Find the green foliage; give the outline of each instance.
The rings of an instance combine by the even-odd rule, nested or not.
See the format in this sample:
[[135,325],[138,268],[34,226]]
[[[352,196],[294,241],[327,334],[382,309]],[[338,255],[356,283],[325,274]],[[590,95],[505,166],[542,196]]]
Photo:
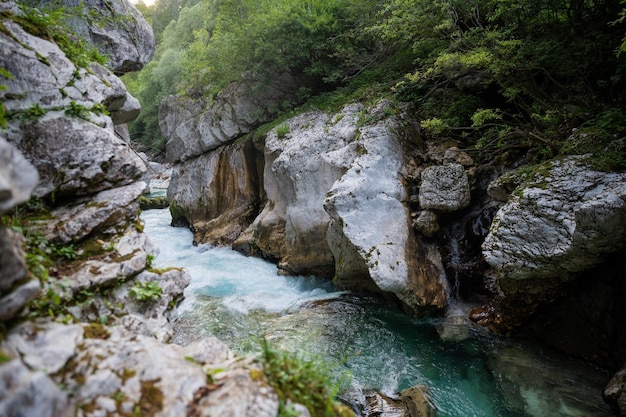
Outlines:
[[[7,116],[6,109],[3,104],[0,100],[0,128],[5,129],[7,128]],[[4,68],[0,68],[0,76],[4,77],[6,79],[11,79],[14,77]],[[0,91],[5,91],[8,87],[4,84],[0,84]]]
[[89,121],[90,119],[90,109],[83,105],[75,102],[76,101],[71,101],[69,105],[65,109],[65,113],[69,116],[80,118]]
[[287,404],[289,400],[306,406],[313,417],[329,417],[354,415],[335,401],[335,397],[344,383],[346,383],[349,375],[345,375],[339,382],[333,381],[328,364],[322,361],[304,357],[273,348],[265,338],[261,340],[263,366],[266,378],[278,395],[280,400],[279,411],[279,417],[299,416]]
[[601,114],[608,106],[623,105],[619,91],[623,91],[624,60],[615,58],[615,51],[621,38],[620,30],[606,24],[617,17],[621,9],[618,1],[591,2],[582,0],[567,2],[511,0],[496,2],[488,0],[457,0],[430,2],[419,0],[389,0],[380,21],[370,29],[399,51],[411,51],[413,66],[394,87],[397,99],[415,102],[424,129],[428,136],[445,141],[454,141],[475,152],[478,160],[489,160],[511,151],[519,157],[527,153],[535,160],[549,159],[559,154],[561,147],[573,128],[579,126],[593,114]]
[[46,114],[46,110],[39,105],[39,103],[35,103],[26,111],[25,116],[26,119],[36,119]]
[[[610,109],[623,109],[626,78],[626,56],[615,54],[624,44],[624,5],[618,0],[556,2],[552,0],[437,0],[385,0],[380,2],[329,0],[193,0],[160,0],[151,12],[159,43],[154,60],[140,74],[127,75],[130,91],[142,101],[143,112],[131,126],[131,135],[149,148],[163,149],[165,142],[158,125],[158,110],[161,100],[169,94],[186,94],[211,99],[231,81],[252,80],[261,89],[284,72],[297,76],[302,84],[300,100],[309,100],[300,110],[317,108],[333,112],[352,99],[371,103],[384,97],[415,104],[416,118],[422,121],[422,132],[429,138],[464,147],[479,161],[526,159],[530,162],[550,159],[573,148],[564,145],[573,128],[579,128]],[[259,135],[285,121],[264,126]],[[605,128],[614,136],[620,133],[612,127]],[[284,103],[285,110],[300,103]]]
[[148,281],[144,282],[138,281],[131,287],[129,291],[129,295],[134,298],[138,301],[146,303],[154,302],[160,298],[162,293],[162,289],[157,282],[153,281]]
[[[358,75],[383,54],[378,45],[363,29],[375,15],[376,8],[364,0],[349,3],[342,0],[290,0],[278,2],[271,0],[205,0],[193,2],[158,1],[153,18],[162,13],[173,18],[165,24],[159,16],[159,44],[153,61],[139,73],[126,75],[124,79],[132,94],[139,98],[143,107],[141,115],[130,127],[131,137],[152,149],[162,149],[165,142],[158,127],[158,110],[160,102],[168,95],[174,93],[201,94],[212,97],[232,81],[252,80],[260,90],[284,73],[298,76],[304,81],[298,97],[303,101],[312,94],[335,86]],[[180,5],[180,12],[174,13],[172,7],[176,4]],[[298,103],[283,103],[283,108],[287,109]]]
[[283,139],[286,135],[290,133],[290,128],[288,124],[284,123],[279,125],[275,128],[275,132],[278,139]]

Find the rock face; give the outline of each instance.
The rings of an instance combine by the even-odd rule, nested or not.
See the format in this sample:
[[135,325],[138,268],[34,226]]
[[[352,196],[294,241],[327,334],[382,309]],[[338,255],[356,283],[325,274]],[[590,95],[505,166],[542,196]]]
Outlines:
[[[215,338],[205,339],[183,348],[176,345],[165,345],[148,336],[139,335],[121,326],[107,328],[100,325],[88,324],[66,325],[40,322],[21,325],[9,333],[5,347],[11,355],[20,355],[25,364],[40,371],[31,374],[30,379],[41,384],[35,387],[30,383],[30,388],[42,396],[28,403],[24,397],[29,394],[23,386],[30,381],[23,376],[19,386],[7,373],[7,382],[10,388],[0,400],[0,411],[10,405],[18,405],[8,415],[31,415],[23,413],[45,407],[53,408],[36,415],[64,416],[73,414],[68,412],[67,395],[58,390],[54,383],[64,386],[72,395],[78,411],[89,415],[131,414],[141,410],[142,415],[179,416],[276,416],[278,409],[278,399],[253,362],[237,360],[230,350]],[[0,368],[0,376],[9,371],[25,373],[17,359]],[[214,383],[207,383],[207,374],[213,375]],[[261,377],[255,379],[251,378],[252,373]]]
[[337,283],[350,288],[368,287],[360,282],[367,276],[380,291],[396,295],[408,311],[415,314],[442,309],[447,304],[447,288],[445,274],[437,251],[427,245],[418,245],[409,223],[409,212],[403,201],[406,197],[404,187],[398,175],[403,162],[402,150],[397,137],[393,132],[399,127],[391,120],[361,129],[358,153],[349,170],[333,185],[325,202],[325,207],[332,219],[327,238],[336,262]]
[[504,322],[490,322],[494,327],[510,328],[521,322],[540,305],[555,298],[558,294],[563,283],[570,281],[578,274],[603,262],[611,254],[626,246],[626,174],[609,174],[588,169],[583,158],[571,158],[560,162],[551,163],[528,180],[515,191],[510,199],[497,213],[483,247],[484,257],[496,272],[498,285],[507,301],[501,305],[516,306],[515,314],[505,314]]
[[[350,144],[355,138],[355,114],[361,106],[345,109],[338,123],[331,122],[328,115],[321,113],[308,113],[292,119],[285,125],[270,132],[265,142],[265,169],[263,175],[263,182],[267,200],[264,208],[244,235],[237,241],[236,245],[244,244],[260,252],[262,256],[279,261],[279,268],[290,274],[313,274],[332,277],[334,269],[334,262],[326,237],[330,217],[323,208],[323,201],[334,182],[338,180],[346,169],[350,157],[354,157],[356,143]],[[288,129],[289,133],[282,134]]]
[[152,28],[137,9],[125,0],[61,0],[59,4],[70,9],[77,7],[83,12],[83,16],[72,19],[71,24],[73,30],[98,48],[100,52],[108,58],[107,64],[115,73],[120,74],[141,70],[150,60],[154,52],[155,42]]
[[297,102],[295,92],[299,85],[290,75],[282,75],[259,91],[254,86],[254,81],[249,82],[233,83],[220,92],[212,102],[205,98],[192,98],[172,96],[163,101],[159,110],[159,125],[163,134],[167,138],[166,157],[170,162],[181,162],[214,149],[239,137],[271,119],[281,110],[281,102]]
[[262,190],[260,185],[258,172],[262,166],[262,160],[251,140],[244,143],[237,143],[183,162],[175,167],[168,191],[168,199],[171,203],[171,210],[174,223],[190,224],[194,233],[194,241],[199,242],[209,242],[215,244],[231,244],[250,223],[256,214],[261,200]]
[[257,149],[261,146],[249,140],[235,143],[177,164],[168,193],[174,220],[181,218],[180,224],[189,223],[198,243],[231,244],[238,250],[277,262],[282,272],[295,275],[335,276],[337,284],[343,287],[387,294],[414,315],[444,308],[447,300],[447,285],[439,253],[434,246],[417,240],[412,230],[405,189],[400,173],[405,159],[397,132],[402,130],[399,119],[390,116],[390,103],[382,102],[371,110],[360,104],[350,105],[334,116],[319,112],[309,112],[293,118],[268,132],[264,145],[264,159],[260,159]]

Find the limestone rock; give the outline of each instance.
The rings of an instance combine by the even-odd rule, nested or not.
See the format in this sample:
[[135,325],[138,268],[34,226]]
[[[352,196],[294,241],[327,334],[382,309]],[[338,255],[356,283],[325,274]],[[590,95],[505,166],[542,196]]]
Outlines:
[[468,206],[470,201],[470,191],[469,182],[463,166],[459,164],[448,164],[441,166],[432,166],[425,169],[422,173],[422,182],[419,191],[419,200],[420,206],[424,209],[431,209],[449,212],[459,210]]
[[[392,119],[361,128],[359,143],[362,148],[351,167],[330,190],[325,201],[325,208],[331,218],[327,239],[336,261],[337,284],[354,288],[359,286],[371,290],[375,288],[385,293],[393,293],[401,300],[407,310],[413,314],[422,314],[428,311],[442,309],[447,303],[447,285],[440,257],[436,249],[417,242],[411,232],[408,210],[403,203],[406,194],[398,174],[403,161],[403,152],[395,132],[399,128]],[[374,285],[367,284],[367,276]]]
[[437,219],[437,214],[430,210],[425,210],[420,212],[417,218],[414,220],[413,225],[414,228],[423,235],[427,237],[431,237],[437,234],[440,228]]
[[20,236],[7,227],[0,225],[0,295],[4,295],[17,284],[27,278],[29,275],[22,248],[22,240]]
[[231,145],[183,162],[175,167],[168,190],[168,199],[171,203],[171,211],[174,222],[190,223],[195,233],[194,240],[199,243],[207,242],[224,245],[232,243],[237,237],[250,223],[254,217],[261,198],[261,191],[258,176],[259,165],[263,161],[258,161],[259,157],[254,145],[251,141]]
[[77,18],[71,21],[71,25],[75,32],[84,37],[99,49],[101,53],[108,57],[108,64],[114,72],[122,74],[128,72],[141,70],[150,60],[154,52],[155,42],[152,28],[146,21],[141,13],[129,2],[125,0],[64,0],[59,3],[68,8],[77,7],[85,8],[85,12],[90,14],[91,20]]
[[17,358],[0,366],[0,415],[5,416],[69,417],[73,414],[67,394],[57,387],[46,374],[38,371],[32,372],[22,363]]
[[0,136],[0,215],[19,204],[26,202],[29,198],[39,179],[38,172],[24,157],[21,152]]
[[63,369],[68,361],[76,354],[77,345],[82,338],[83,332],[79,325],[69,326],[52,322],[27,322],[13,329],[7,336],[7,346],[13,351],[18,353],[24,362],[29,368],[42,371],[48,374],[53,374]]
[[253,381],[250,370],[241,369],[231,371],[217,380],[217,387],[208,395],[198,395],[194,400],[194,417],[210,417],[214,416],[227,417],[275,417],[278,412],[278,397],[268,385]]
[[71,101],[88,109],[97,103],[110,107],[110,111],[115,111],[121,108],[127,100],[128,94],[122,81],[100,64],[93,63],[87,68],[77,68],[55,44],[27,33],[18,24],[5,17],[2,21],[6,31],[0,34],[0,65],[10,73],[13,77],[2,82],[8,87],[3,93],[5,109],[18,114],[26,114],[36,103],[42,109],[48,111],[69,108]]
[[256,249],[266,258],[279,260],[281,270],[291,274],[310,274],[332,277],[334,269],[334,260],[326,239],[326,234],[330,218],[322,204],[327,192],[346,170],[350,160],[355,156],[356,143],[352,143],[356,134],[356,114],[362,106],[354,105],[344,109],[336,121],[329,120],[329,116],[320,112],[307,113],[289,120],[285,126],[290,132],[284,135],[275,129],[268,134],[265,145],[265,166],[263,178],[267,202],[244,236],[240,237],[237,243],[245,242]]
[[137,182],[123,187],[108,189],[97,194],[88,202],[61,207],[51,212],[53,219],[46,222],[44,235],[47,239],[67,243],[80,241],[95,231],[102,230],[114,225],[124,226],[130,223],[136,218],[138,211],[137,199],[145,187],[145,183]]
[[386,395],[376,391],[366,393],[365,397],[366,403],[364,409],[361,414],[366,417],[409,417],[406,404],[400,399],[396,398],[392,398]]
[[8,320],[12,318],[25,306],[39,295],[41,288],[38,280],[35,279],[27,282],[21,285],[5,296],[0,298],[0,322]]
[[423,385],[419,385],[405,390],[403,390],[400,394],[402,401],[406,404],[408,411],[408,417],[436,417],[436,408],[433,403],[429,389]]
[[124,141],[115,136],[112,129],[104,129],[94,124],[81,119],[67,117],[57,112],[51,112],[34,122],[20,126],[21,141],[19,147],[37,168],[41,176],[41,180],[34,193],[38,197],[48,196],[54,193],[57,198],[66,195],[77,196],[91,194],[111,188],[127,185],[139,179],[146,171],[145,164]]
[[273,118],[280,110],[284,101],[297,102],[295,93],[299,85],[295,79],[285,73],[266,85],[259,91],[254,80],[231,84],[219,93],[212,102],[205,98],[192,99],[187,97],[171,96],[162,102],[159,112],[159,125],[163,134],[167,138],[166,153],[167,160],[171,162],[180,162],[216,148],[239,137]]
[[626,245],[626,174],[606,173],[587,169],[583,158],[571,158],[560,162],[552,163],[521,187],[509,201],[496,214],[490,232],[482,246],[485,259],[498,273],[500,286],[505,292],[530,291],[534,293],[557,283],[569,280],[576,274],[602,262],[605,257]]

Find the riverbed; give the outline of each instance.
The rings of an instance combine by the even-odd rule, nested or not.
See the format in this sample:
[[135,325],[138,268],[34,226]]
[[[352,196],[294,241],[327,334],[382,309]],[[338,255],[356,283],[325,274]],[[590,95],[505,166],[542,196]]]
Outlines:
[[542,346],[496,336],[466,320],[468,306],[456,300],[443,318],[413,319],[378,299],[338,290],[329,281],[311,277],[278,276],[276,265],[224,248],[216,248],[208,245],[192,246],[192,233],[188,229],[171,227],[169,210],[146,210],[142,215],[145,233],[160,247],[160,254],[154,259],[157,267],[177,266],[186,268],[192,277],[176,317],[174,342],[184,344],[209,335],[217,336],[239,354],[248,354],[259,350],[259,341],[263,337],[278,347],[329,363],[337,380],[350,380],[339,397],[358,411],[364,408],[366,392],[376,391],[392,397],[403,389],[424,383],[429,389],[439,417],[604,417],[612,414],[600,395],[610,377],[606,372],[581,362],[566,358]]

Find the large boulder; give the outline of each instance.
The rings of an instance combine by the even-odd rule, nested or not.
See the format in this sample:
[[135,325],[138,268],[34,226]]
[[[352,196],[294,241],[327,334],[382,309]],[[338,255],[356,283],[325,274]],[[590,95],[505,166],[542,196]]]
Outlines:
[[67,393],[63,391],[44,373],[40,371],[32,371],[18,359],[14,359],[0,366],[0,415],[9,416],[69,417],[74,415]]
[[[67,8],[77,10],[82,13],[71,20],[70,24],[74,32],[85,39],[98,48],[99,52],[108,58],[107,65],[116,73],[121,74],[142,69],[152,58],[155,48],[155,40],[152,28],[139,11],[128,0],[62,0],[54,3]],[[42,5],[47,2],[41,1]]]
[[169,162],[181,162],[214,149],[239,137],[275,117],[281,109],[282,104],[288,102],[293,103],[297,102],[296,91],[299,85],[293,77],[285,74],[260,87],[255,80],[232,83],[224,89],[213,99],[205,97],[192,98],[185,96],[171,96],[163,101],[159,110],[159,125],[163,135],[167,138],[166,157]]
[[408,312],[417,315],[443,309],[447,302],[447,281],[438,250],[433,246],[417,240],[412,231],[409,212],[405,203],[406,193],[399,174],[403,163],[403,152],[397,133],[400,127],[397,121],[392,118],[361,128],[358,142],[359,150],[349,170],[331,188],[325,201],[325,208],[331,218],[327,239],[336,263],[336,281],[339,285],[351,288],[365,287],[370,290],[374,289],[397,297]]
[[[495,216],[490,232],[482,246],[485,259],[492,267],[497,278],[498,288],[503,292],[503,303],[476,312],[475,317],[479,320],[502,330],[522,322],[542,305],[556,297],[563,283],[573,280],[578,274],[604,262],[609,255],[626,247],[626,174],[598,172],[588,168],[584,157],[574,157],[548,164],[531,175],[525,174],[525,179]],[[513,308],[515,313],[499,310]]]
[[459,210],[468,206],[470,202],[470,189],[469,182],[464,167],[460,164],[453,163],[440,166],[432,166],[427,168],[423,171],[421,176],[422,182],[419,191],[419,200],[420,206],[424,209],[447,211],[454,211]]
[[[2,346],[10,356],[18,358],[0,367],[0,388],[7,384],[9,389],[0,395],[0,410],[9,410],[19,415],[65,416],[74,414],[68,406],[66,391],[70,393],[79,414],[89,411],[88,415],[127,414],[157,415],[167,417],[192,416],[276,416],[278,409],[278,398],[263,376],[263,371],[251,360],[236,357],[225,345],[214,338],[204,339],[185,347],[160,343],[152,337],[136,333],[126,326],[107,327],[97,324],[65,324],[41,321],[37,323],[25,323],[11,330]],[[24,365],[39,371],[27,379]],[[16,383],[10,373],[22,376]],[[57,389],[55,384],[64,386],[64,393]],[[39,381],[40,385],[26,384],[31,381]]]

